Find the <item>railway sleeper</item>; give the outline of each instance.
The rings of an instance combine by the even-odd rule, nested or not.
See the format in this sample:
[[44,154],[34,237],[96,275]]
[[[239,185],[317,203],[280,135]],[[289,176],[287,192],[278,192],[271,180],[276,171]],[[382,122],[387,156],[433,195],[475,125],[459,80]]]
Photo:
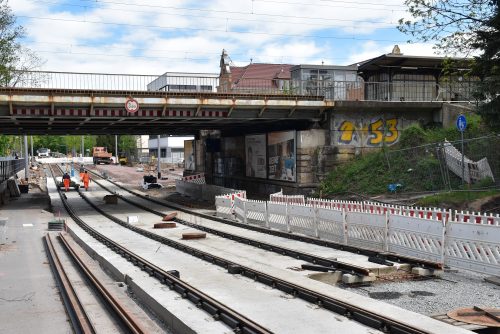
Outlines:
[[219,311],[218,308],[212,305],[207,301],[203,301],[201,305],[201,308],[207,312],[212,316],[216,315],[218,312]]
[[267,277],[263,275],[258,275],[256,280],[259,282],[263,283],[269,286],[272,286],[274,279],[269,277]]
[[219,315],[219,320],[226,324],[227,325],[233,330],[238,329],[239,331],[239,327],[240,321],[239,321],[230,315],[224,312],[221,312]]
[[191,292],[188,292],[187,295],[187,299],[188,299],[192,302],[197,305],[200,305],[202,299],[195,294]]
[[385,325],[384,321],[381,320],[376,317],[360,312],[356,312],[352,313],[352,318],[357,321],[372,328],[377,328],[382,329]]

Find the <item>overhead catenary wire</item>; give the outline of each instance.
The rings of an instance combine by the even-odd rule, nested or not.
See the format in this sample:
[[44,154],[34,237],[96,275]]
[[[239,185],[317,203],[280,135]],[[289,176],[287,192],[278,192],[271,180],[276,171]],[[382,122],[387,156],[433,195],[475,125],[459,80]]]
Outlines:
[[[33,51],[44,53],[74,54],[97,55],[122,57],[139,58],[164,59],[179,60],[209,61],[220,58],[221,50],[209,52],[169,49],[156,49],[137,47],[133,47],[113,46],[113,49],[135,51],[147,51],[148,53],[161,52],[182,54],[176,57],[156,55],[131,55],[103,53],[96,53],[78,52],[73,50],[73,47],[92,48],[101,47],[102,45],[83,44],[81,43],[73,44],[57,42],[42,42],[36,41],[30,43],[37,45],[53,45],[62,47],[66,47],[71,50],[35,50]],[[273,59],[277,58],[288,59],[298,59],[307,60],[311,59],[316,60],[320,58],[324,61],[329,60],[347,60],[351,58],[347,57],[300,56],[281,55],[276,54],[257,54],[250,57],[256,62],[265,62],[260,59]],[[248,62],[249,53],[240,52],[230,52],[234,62]],[[213,56],[203,58],[190,56],[187,55],[202,55]],[[243,60],[235,57],[235,56],[244,56]]]
[[[143,4],[136,4],[112,1],[79,0],[82,2],[86,2],[124,6],[143,8],[148,8],[163,9],[185,11],[191,11],[207,13],[214,12],[212,13],[233,14],[244,15],[244,17],[236,19],[232,18],[234,20],[245,20],[252,21],[248,19],[248,15],[269,17],[284,18],[301,19],[332,22],[333,21],[367,24],[394,24],[394,22],[384,21],[376,21],[367,19],[363,20],[356,20],[341,18],[325,18],[309,16],[303,16],[267,13],[262,13],[251,11],[234,11],[187,7],[180,7],[159,5]],[[55,4],[68,7],[93,8],[100,9],[117,10],[119,9],[101,7],[93,5],[86,5],[70,4],[61,2],[42,0],[27,0],[36,3]],[[169,15],[171,13],[154,11],[153,13],[157,14],[160,13]],[[177,13],[171,15],[188,16],[193,16],[191,15],[179,14]],[[134,12],[144,12],[146,11],[140,10],[134,9]],[[228,17],[214,17],[212,18],[225,19]],[[194,16],[197,17],[201,17],[208,18],[204,15],[202,16]],[[266,21],[269,22],[279,22],[277,21]],[[360,7],[356,7],[357,10]],[[147,13],[152,13],[148,11]]]
[[83,20],[47,17],[43,17],[24,15],[19,15],[19,17],[30,19],[45,20],[51,21],[70,22],[90,24],[97,24],[108,25],[125,26],[143,28],[152,28],[174,30],[188,30],[193,31],[216,32],[220,32],[236,34],[261,35],[284,37],[298,37],[322,39],[345,40],[369,41],[374,42],[385,42],[404,43],[407,41],[403,40],[380,39],[343,36],[319,35],[295,34],[273,33],[261,31],[243,31],[223,29],[203,28],[182,27],[170,26],[164,26],[144,24],[136,24],[115,22],[99,21]]

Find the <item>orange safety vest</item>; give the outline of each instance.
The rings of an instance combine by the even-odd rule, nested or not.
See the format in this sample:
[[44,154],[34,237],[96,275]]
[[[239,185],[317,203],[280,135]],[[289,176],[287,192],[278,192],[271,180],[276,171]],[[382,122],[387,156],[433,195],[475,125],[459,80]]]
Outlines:
[[83,175],[83,179],[82,177],[84,183],[89,183],[90,179],[90,177],[88,173],[86,174],[85,172]]

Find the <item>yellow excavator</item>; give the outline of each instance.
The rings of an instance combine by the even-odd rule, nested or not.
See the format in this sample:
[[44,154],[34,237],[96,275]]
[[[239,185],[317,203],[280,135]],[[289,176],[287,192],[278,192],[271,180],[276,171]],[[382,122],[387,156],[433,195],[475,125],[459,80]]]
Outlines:
[[119,156],[118,161],[120,165],[125,166],[128,164],[128,159],[127,155],[123,152],[120,152]]

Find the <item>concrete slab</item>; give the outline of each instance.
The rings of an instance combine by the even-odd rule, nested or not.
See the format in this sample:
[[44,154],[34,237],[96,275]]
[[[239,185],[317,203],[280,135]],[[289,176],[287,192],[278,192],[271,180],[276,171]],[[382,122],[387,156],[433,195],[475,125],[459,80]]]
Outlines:
[[[68,192],[67,196],[73,203],[75,211],[102,233],[115,239],[140,256],[157,265],[167,270],[175,269],[179,271],[182,279],[220,301],[276,333],[327,333],[333,328],[346,333],[382,333],[350,321],[346,318],[332,313],[317,306],[258,283],[251,279],[237,275],[228,275],[225,269],[212,265],[206,262],[143,237],[114,223],[107,222],[98,215],[91,213],[76,193]],[[82,234],[82,238],[100,254],[104,251],[103,247],[95,244],[93,239]],[[124,261],[119,255],[107,253],[108,261],[116,267],[115,261]],[[135,282],[142,287],[146,285],[142,281],[144,277],[136,278],[138,273],[127,273],[128,276],[133,277]],[[156,300],[160,299],[159,294],[164,292],[165,286],[161,289],[153,289],[150,293]],[[259,266],[265,266],[265,259],[261,259]],[[95,191],[96,198],[102,198],[101,194]],[[122,213],[125,209],[120,205]],[[191,309],[197,309],[191,304]],[[142,214],[140,221],[144,221]],[[187,316],[185,310],[183,316]],[[177,296],[177,300],[182,297]],[[208,332],[204,329],[203,333]]]
[[[143,305],[156,315],[173,332],[183,334],[203,333],[216,334],[228,332],[228,327],[212,319],[204,312],[196,309],[192,303],[179,297],[177,293],[171,291],[164,285],[136,267],[91,237],[63,213],[62,217],[67,220],[70,234],[103,268],[109,274],[116,280],[127,283],[129,291],[139,303]],[[49,178],[48,183],[49,192],[54,209],[63,212],[63,206],[52,182]],[[68,197],[79,196],[75,193],[68,192]]]
[[500,277],[496,276],[489,276],[484,279],[486,282],[494,284],[500,286]]
[[53,218],[53,214],[45,210],[49,205],[47,195],[40,193],[29,193],[8,202],[0,211],[0,216],[8,218],[5,227],[5,243],[0,246],[0,333],[5,334],[31,333],[36,330],[38,334],[71,333],[72,329],[67,317],[43,247],[42,237],[47,231],[47,222]]
[[[111,236],[141,256],[164,268],[179,270],[183,279],[243,313],[270,329],[281,332],[328,332],[334,325],[341,332],[366,332],[366,327],[353,328],[358,325],[341,319],[341,323],[349,327],[339,328],[339,322],[332,323],[332,313],[319,309],[312,313],[309,312],[311,304],[288,297],[282,293],[271,289],[239,275],[227,275],[224,270],[180,252],[139,236],[115,224],[106,223],[104,219],[88,211],[78,197],[70,199],[78,206],[77,211],[85,214],[95,227],[105,234]],[[274,267],[271,263],[275,262],[269,253],[262,257],[257,252],[234,254],[233,245],[225,239],[223,248],[217,247],[217,242],[211,242],[215,237],[196,242],[205,251],[210,249],[211,253],[223,252],[226,256],[237,257],[241,263],[299,285],[306,286],[310,289],[356,305],[363,305],[363,307],[391,318],[396,317],[403,322],[430,332],[468,333],[422,315],[411,312],[312,280],[302,275],[292,275],[286,269]],[[132,214],[124,208],[120,206],[122,215]],[[147,221],[146,214],[141,213],[141,222]],[[162,230],[161,233],[172,233],[173,230]],[[308,319],[306,329],[304,323],[303,319]],[[103,196],[96,191],[95,197]],[[278,262],[282,266],[283,259]],[[283,298],[289,302],[283,303]],[[370,328],[370,333],[375,332]],[[333,317],[339,319],[338,315]]]
[[441,270],[430,269],[418,267],[413,267],[412,269],[412,273],[419,276],[424,276],[441,277],[445,271]]
[[[299,241],[279,237],[261,233],[225,224],[220,222],[191,215],[174,210],[170,210],[165,207],[139,198],[122,190],[111,183],[106,181],[99,181],[109,189],[115,191],[119,194],[133,201],[147,206],[157,211],[163,212],[166,214],[173,212],[177,212],[177,217],[192,223],[248,238],[265,242],[327,258],[335,258],[339,261],[361,266],[369,269],[377,275],[391,273],[398,270],[410,270],[409,264],[396,263],[392,266],[387,266],[370,262],[368,261],[367,256],[343,251]],[[145,213],[143,211],[140,216],[144,217]],[[138,210],[131,207],[130,210]],[[150,217],[158,217],[155,214]]]

